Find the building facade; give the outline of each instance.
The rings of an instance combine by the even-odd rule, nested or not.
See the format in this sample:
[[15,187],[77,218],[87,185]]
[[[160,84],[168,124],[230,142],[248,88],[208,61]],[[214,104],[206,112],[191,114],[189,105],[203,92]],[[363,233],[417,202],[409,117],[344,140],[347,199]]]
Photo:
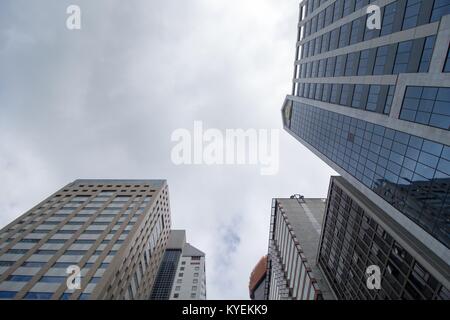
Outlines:
[[[409,234],[446,264],[450,264],[450,130],[450,65],[449,59],[450,21],[450,2],[443,0],[310,0],[301,2],[292,94],[287,96],[282,109],[282,116],[285,129],[362,193],[391,219],[403,227]],[[380,7],[381,29],[369,29],[366,25],[368,4]]]
[[206,300],[206,281],[205,258],[205,254],[193,246],[186,242],[186,234],[185,230],[172,230],[170,236],[168,245],[162,261],[150,299],[155,300]]
[[[363,194],[340,176],[331,178],[318,258],[318,264],[334,292],[339,299],[405,299],[450,300],[450,269],[447,263],[442,262],[431,250],[419,242],[406,231],[404,227],[388,216]],[[367,268],[371,266],[378,266],[380,271],[379,278],[380,288],[375,288],[367,285]]]
[[272,200],[272,209],[270,229],[265,297],[269,300],[311,300],[330,299],[334,298],[320,270],[316,265],[317,255],[321,231],[321,224],[325,207],[325,199],[306,199],[300,196],[294,196],[288,199],[277,198]]
[[[168,188],[166,181],[162,180],[77,180],[64,187],[5,227],[0,232],[0,299],[146,299],[150,295],[169,237],[171,221]],[[79,288],[76,279],[69,280],[70,268],[79,268],[81,278]]]
[[249,295],[251,300],[266,300],[265,291],[266,285],[267,263],[268,257],[264,256],[259,260],[257,264],[252,271],[250,278],[249,285]]

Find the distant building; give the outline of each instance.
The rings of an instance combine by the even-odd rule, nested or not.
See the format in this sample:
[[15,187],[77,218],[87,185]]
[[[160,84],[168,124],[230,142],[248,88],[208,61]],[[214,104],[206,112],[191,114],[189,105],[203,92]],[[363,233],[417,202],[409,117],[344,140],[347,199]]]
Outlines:
[[[55,193],[3,228],[0,232],[0,299],[146,299],[150,294],[168,241],[171,223],[168,188],[166,180],[76,180]],[[80,288],[69,288],[67,282],[69,274],[67,272],[69,267],[78,267],[81,272]]]
[[270,300],[308,300],[333,299],[334,297],[328,286],[321,271],[316,264],[319,243],[321,231],[321,225],[325,207],[325,199],[307,199],[297,195],[287,199],[278,198],[272,200],[272,210],[270,228],[267,274],[265,297]]
[[266,282],[267,262],[267,256],[263,256],[259,261],[253,270],[250,277],[249,288],[250,299],[255,300],[266,300],[265,293]]
[[149,299],[156,300],[206,300],[206,283],[205,260],[205,254],[193,246],[186,242],[186,234],[185,230],[172,230],[170,236],[168,245],[156,279],[155,285],[152,293]]

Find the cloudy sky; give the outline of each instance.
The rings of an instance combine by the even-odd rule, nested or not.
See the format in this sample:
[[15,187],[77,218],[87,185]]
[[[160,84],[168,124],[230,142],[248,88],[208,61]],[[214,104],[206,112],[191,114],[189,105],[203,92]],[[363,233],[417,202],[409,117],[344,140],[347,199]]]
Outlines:
[[[0,228],[64,185],[78,178],[167,178],[169,186],[173,227],[187,230],[188,241],[207,254],[207,293],[209,299],[248,299],[248,277],[254,265],[267,250],[271,199],[299,193],[309,197],[324,197],[327,192],[329,177],[334,172],[285,132],[280,133],[280,168],[277,175],[261,176],[259,167],[254,165],[175,165],[171,160],[171,151],[175,144],[170,138],[175,129],[184,128],[192,131],[195,120],[203,121],[204,128],[231,129],[282,129],[280,107],[291,88],[299,0],[128,0],[65,1],[61,0],[1,0],[0,9]],[[78,4],[82,11],[82,30],[71,31],[66,28],[66,7],[71,4]]]

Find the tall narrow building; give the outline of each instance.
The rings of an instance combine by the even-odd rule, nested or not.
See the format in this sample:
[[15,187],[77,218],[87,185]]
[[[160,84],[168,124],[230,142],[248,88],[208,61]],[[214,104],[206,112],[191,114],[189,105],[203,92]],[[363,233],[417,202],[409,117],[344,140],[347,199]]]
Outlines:
[[169,242],[162,261],[150,299],[153,300],[206,300],[206,281],[205,258],[205,254],[190,244],[186,242],[186,234],[185,230],[172,230],[170,234]]
[[[392,221],[402,226],[407,233],[436,256],[440,262],[435,265],[450,264],[450,69],[449,43],[450,37],[450,2],[440,0],[338,0],[332,1],[307,0],[301,1],[292,95],[286,97],[282,110],[284,129],[335,170],[356,189],[360,191]],[[368,29],[366,22],[369,17],[375,17],[379,11],[380,29]],[[368,4],[381,8],[367,14]]]
[[325,206],[325,199],[308,199],[297,195],[287,199],[279,198],[272,200],[272,210],[270,228],[265,294],[265,298],[269,300],[308,300],[335,299],[321,271],[316,262],[321,231],[321,227]]
[[[0,233],[0,299],[147,299],[153,287],[158,269],[167,245],[171,226],[168,187],[165,180],[76,180],[49,197],[2,229]],[[70,278],[71,272],[79,267],[80,277]],[[76,284],[80,278],[80,285]]]

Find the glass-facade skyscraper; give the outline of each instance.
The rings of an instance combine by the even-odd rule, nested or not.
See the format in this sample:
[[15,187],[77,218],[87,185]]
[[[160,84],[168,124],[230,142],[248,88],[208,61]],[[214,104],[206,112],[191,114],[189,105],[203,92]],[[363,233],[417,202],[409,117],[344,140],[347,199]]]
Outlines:
[[[148,299],[152,289],[169,237],[171,224],[168,188],[166,180],[76,180],[61,189],[0,230],[0,299]],[[72,267],[80,269],[80,286],[76,287],[76,280],[68,280]]]
[[[301,2],[292,93],[286,97],[282,110],[284,128],[293,136],[340,174],[343,178],[360,191],[394,221],[403,226],[412,237],[446,264],[450,263],[450,75],[449,49],[450,31],[450,2],[446,0],[308,0]],[[365,22],[374,13],[367,13],[368,5],[377,5],[380,9],[381,29],[369,29]],[[448,273],[445,278],[448,286]]]

